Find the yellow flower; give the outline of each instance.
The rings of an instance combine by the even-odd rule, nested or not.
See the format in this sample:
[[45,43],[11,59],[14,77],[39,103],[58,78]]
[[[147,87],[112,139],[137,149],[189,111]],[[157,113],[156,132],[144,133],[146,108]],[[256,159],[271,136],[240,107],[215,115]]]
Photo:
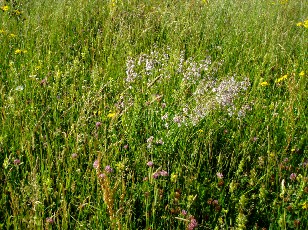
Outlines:
[[270,84],[266,81],[260,83],[261,86],[266,86]]
[[22,50],[18,49],[16,51],[15,49],[15,54],[21,54],[22,52]]
[[12,32],[9,36],[9,37],[14,38],[18,35],[13,34]]
[[5,34],[5,30],[1,29],[0,32],[0,34]]
[[9,6],[5,5],[6,6],[2,6],[1,9],[4,11],[8,11],[9,10]]
[[288,75],[285,75],[281,77],[276,80],[275,82],[278,83],[286,79],[287,79]]
[[303,26],[306,28],[308,28],[308,18],[306,21],[305,19]]
[[27,53],[27,50],[25,50],[17,49],[16,51],[15,49],[15,54],[18,54]]
[[301,22],[299,22],[295,25],[299,27],[304,25],[303,24],[302,22]]
[[299,74],[300,77],[303,77],[305,74],[304,70],[303,72],[302,70]]
[[110,113],[106,116],[109,118],[112,118],[116,116],[116,113]]
[[308,203],[305,201],[302,205],[302,209],[308,209]]

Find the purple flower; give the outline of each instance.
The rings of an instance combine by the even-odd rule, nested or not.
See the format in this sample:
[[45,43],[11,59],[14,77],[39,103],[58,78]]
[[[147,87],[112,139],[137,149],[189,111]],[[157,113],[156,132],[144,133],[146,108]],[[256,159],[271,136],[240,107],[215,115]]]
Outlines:
[[212,203],[214,205],[218,205],[219,201],[218,203],[218,200],[213,200]]
[[160,175],[163,176],[168,176],[168,172],[164,170],[162,170],[161,172],[160,170]]
[[107,176],[103,173],[102,173],[98,176],[100,179],[103,179]]
[[78,157],[77,153],[74,153],[70,156],[74,159],[76,159]]
[[291,181],[292,180],[295,180],[297,176],[297,174],[296,173],[292,173],[290,176]]
[[13,163],[15,164],[13,165],[19,165],[21,163],[20,159],[15,159]]
[[128,148],[128,144],[126,144],[125,146],[124,144],[124,149],[127,150]]
[[95,160],[93,164],[93,167],[96,169],[98,169],[99,165],[99,161],[97,160]]
[[156,172],[151,176],[155,179],[157,179],[160,175],[160,173],[158,172]]
[[198,226],[198,224],[196,220],[193,216],[191,216],[190,221],[190,223],[188,225],[188,230],[192,230]]
[[150,162],[147,162],[147,166],[152,167],[153,167],[154,163],[152,161],[148,161]]
[[218,174],[216,174],[219,179],[223,179],[223,177],[224,177],[222,173],[218,172],[216,173]]
[[96,128],[100,127],[102,123],[100,122],[96,122]]
[[113,168],[112,170],[111,166],[108,165],[105,167],[105,171],[108,173],[112,173],[113,172]]
[[187,211],[183,209],[181,212],[181,214],[185,216],[186,214],[187,216]]
[[51,217],[47,217],[46,220],[47,223],[52,224],[54,223],[54,219]]

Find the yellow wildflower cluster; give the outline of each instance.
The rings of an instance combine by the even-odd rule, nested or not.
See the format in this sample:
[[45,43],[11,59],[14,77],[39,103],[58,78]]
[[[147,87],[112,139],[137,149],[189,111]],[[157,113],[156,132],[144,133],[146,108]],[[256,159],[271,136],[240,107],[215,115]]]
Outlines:
[[270,84],[266,81],[264,81],[259,84],[262,86],[266,86]]
[[9,6],[5,5],[1,7],[1,10],[4,11],[8,11],[9,10]]
[[298,22],[296,25],[296,26],[301,27],[303,27],[308,28],[308,19],[302,22]]
[[27,53],[27,50],[16,49],[15,52],[15,54],[20,54]]
[[283,75],[282,77],[278,78],[275,82],[275,83],[279,83],[286,79],[287,79],[288,75]]
[[112,118],[116,116],[116,113],[110,113],[106,116],[109,118]]
[[302,70],[299,74],[300,77],[304,77],[305,76],[305,72],[303,71]]

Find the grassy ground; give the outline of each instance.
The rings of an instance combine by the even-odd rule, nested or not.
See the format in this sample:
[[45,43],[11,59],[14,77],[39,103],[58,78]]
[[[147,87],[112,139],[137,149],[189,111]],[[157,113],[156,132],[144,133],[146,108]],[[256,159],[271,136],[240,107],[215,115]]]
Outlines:
[[307,229],[308,223],[307,88],[308,58],[308,4],[303,0],[291,1],[189,0],[185,1],[97,0],[74,0],[2,1],[0,3],[0,114],[0,229],[293,229]]

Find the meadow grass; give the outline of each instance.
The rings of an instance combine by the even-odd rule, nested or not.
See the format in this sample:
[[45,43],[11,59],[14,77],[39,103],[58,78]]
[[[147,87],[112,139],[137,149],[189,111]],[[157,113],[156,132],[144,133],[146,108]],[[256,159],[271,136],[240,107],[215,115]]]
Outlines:
[[0,3],[0,114],[0,229],[308,229],[307,85],[308,21],[308,5],[305,0],[290,1],[190,0],[185,1],[133,0],[73,0],[2,1]]

